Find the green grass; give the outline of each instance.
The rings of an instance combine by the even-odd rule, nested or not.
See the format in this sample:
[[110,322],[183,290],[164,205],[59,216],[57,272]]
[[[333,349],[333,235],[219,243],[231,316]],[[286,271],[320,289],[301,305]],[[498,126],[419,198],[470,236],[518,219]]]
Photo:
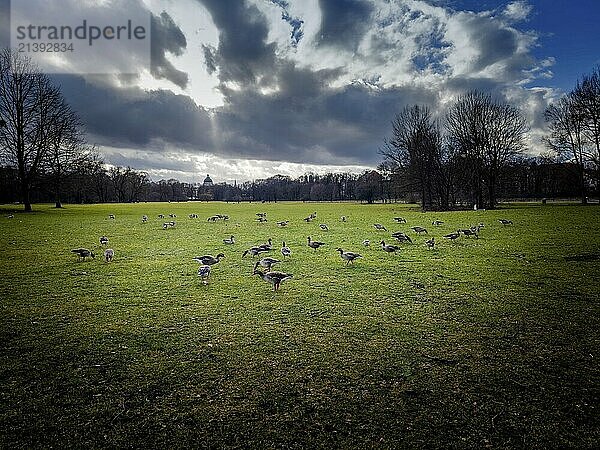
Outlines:
[[[427,447],[596,447],[599,441],[599,388],[600,208],[563,205],[512,205],[500,211],[422,213],[412,206],[296,203],[258,204],[161,204],[69,206],[62,211],[38,204],[35,213],[6,218],[9,206],[0,211],[0,446],[4,448],[57,447],[238,447],[242,448]],[[276,292],[252,272],[252,258],[240,258],[244,249],[272,237],[277,250],[284,239],[293,251],[292,257],[275,268],[295,275]],[[403,245],[400,255],[386,255],[376,243],[390,236],[371,227],[377,221],[394,231],[425,225],[440,243],[435,251],[425,249],[425,235]],[[224,251],[226,258],[213,267],[209,285],[200,284],[193,256]],[[442,234],[483,221],[486,225],[479,240],[462,238],[453,243],[440,238]],[[106,234],[117,255],[111,264],[103,263],[98,237]],[[339,246],[365,255],[348,268],[334,250]],[[97,252],[97,259],[80,263],[70,249],[84,246]],[[163,231],[158,214],[177,213],[177,227]],[[328,244],[316,252],[305,246],[308,235]],[[207,223],[206,218],[216,212],[230,215],[229,222]],[[270,222],[257,224],[254,213],[266,211]],[[318,218],[309,225],[300,219],[317,210]],[[236,246],[224,246],[221,240],[234,234]],[[405,216],[409,224],[393,224],[393,216]],[[514,226],[501,226],[497,218],[513,219]],[[288,228],[277,228],[276,220],[290,219]],[[439,229],[430,225],[436,219],[446,222]],[[329,224],[329,233],[318,229],[321,222]],[[372,240],[371,248],[362,247],[363,238]],[[186,217],[189,212],[201,215],[196,221]],[[141,224],[142,213],[150,217],[149,223]]]

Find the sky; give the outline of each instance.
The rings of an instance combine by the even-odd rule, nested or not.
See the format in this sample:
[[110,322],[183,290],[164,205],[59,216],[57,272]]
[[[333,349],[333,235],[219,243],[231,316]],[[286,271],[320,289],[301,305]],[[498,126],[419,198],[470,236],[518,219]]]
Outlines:
[[[153,180],[174,178],[189,182],[201,182],[208,172],[215,182],[245,181],[280,174],[294,177],[309,171],[360,171],[377,166],[381,159],[378,150],[390,133],[393,116],[409,104],[429,105],[439,118],[456,97],[476,88],[520,108],[530,125],[529,153],[543,152],[544,110],[550,103],[574,87],[578,79],[600,65],[600,0],[524,0],[520,1],[424,0],[107,0],[125,16],[147,10],[152,14],[151,67],[128,48],[106,55],[107,60],[141,61],[134,76],[57,74],[50,75],[85,123],[89,142],[97,145],[106,162],[147,171]],[[0,0],[0,39],[9,46],[9,0]],[[28,0],[32,13],[49,4],[48,0]],[[60,0],[72,4],[70,10],[88,0]]]

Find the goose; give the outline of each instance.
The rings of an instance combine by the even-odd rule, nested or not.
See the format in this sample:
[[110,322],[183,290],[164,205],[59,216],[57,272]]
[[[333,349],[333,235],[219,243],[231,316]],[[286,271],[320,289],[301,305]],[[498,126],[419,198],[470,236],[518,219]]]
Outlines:
[[169,223],[163,223],[162,228],[166,230],[169,226]]
[[259,223],[263,223],[269,221],[264,217],[259,217],[256,219]]
[[478,232],[483,228],[485,227],[484,223],[482,222],[481,222],[476,226],[472,226],[471,229]]
[[262,250],[263,251],[268,251],[272,250],[272,240],[273,239],[269,238],[267,243],[259,245],[258,248]]
[[264,218],[266,217],[267,213],[263,213],[265,212],[261,213],[256,213],[256,216]]
[[311,216],[307,216],[309,217],[305,217],[303,220],[307,222],[307,223],[312,221],[313,219],[313,217]]
[[384,251],[389,253],[393,253],[401,249],[400,248],[400,247],[393,245],[387,245],[386,246],[385,241],[382,240],[380,243]]
[[210,275],[211,270],[211,266],[209,265],[203,265],[198,268],[198,276],[201,277],[203,284],[208,284],[208,279]]
[[374,226],[374,228],[378,230],[387,231],[387,230],[382,224],[376,223],[372,225]]
[[436,220],[432,222],[432,225],[435,226],[439,226],[444,224],[444,222],[439,220]]
[[7,216],[8,219],[13,219],[14,217],[14,215],[12,214],[10,214],[8,215]]
[[258,267],[259,265],[263,267],[268,271],[270,271],[272,266],[280,262],[280,261],[270,257],[265,257],[256,262],[254,268],[254,272]]
[[419,234],[423,233],[428,234],[427,229],[424,228],[419,226],[415,226],[410,228],[416,233]]
[[177,217],[176,214],[169,214],[169,217],[172,218],[176,218]]
[[328,231],[329,229],[327,225],[323,223],[318,226],[324,231]]
[[112,249],[106,249],[104,252],[104,258],[107,263],[111,262],[113,260],[114,256],[114,250]]
[[511,225],[514,223],[510,220],[504,219],[499,219],[499,222],[503,225]]
[[310,217],[314,218],[313,219],[317,217],[317,213],[316,211],[312,213],[311,212]]
[[461,233],[456,232],[454,233],[450,233],[446,235],[443,236],[443,237],[452,241],[453,241],[459,238],[460,234]]
[[218,263],[221,259],[225,257],[224,253],[219,253],[216,257],[216,258],[211,255],[206,255],[192,258],[192,261],[193,260],[200,263],[204,265],[208,265],[210,266]]
[[399,217],[394,217],[394,220],[398,223],[407,223],[405,218]]
[[113,214],[109,214],[109,219],[115,219],[115,215]]
[[280,287],[281,283],[293,277],[293,275],[287,273],[274,271],[265,273],[258,270],[254,270],[253,274],[258,275],[265,281],[273,285],[273,291],[277,291]]
[[478,238],[478,236],[477,232],[471,229],[461,229],[457,230],[457,233],[461,233],[461,232],[466,236],[476,236],[474,237]]
[[189,213],[189,218],[192,219],[197,219],[198,217],[198,215],[194,213],[190,214]]
[[229,239],[223,239],[223,243],[229,245],[235,244],[235,240],[233,235],[231,235]]
[[87,257],[95,258],[95,254],[91,251],[85,248],[77,248],[79,249],[74,249],[70,251],[72,252],[78,254],[79,259],[83,260]]
[[310,237],[310,235],[307,239],[308,241],[307,245],[315,250],[324,245],[325,245],[325,243],[317,241],[312,241]]
[[285,242],[282,242],[282,244],[281,253],[284,258],[287,257],[291,256],[291,249],[288,247],[287,247]]
[[148,217],[145,215],[143,215],[142,218],[142,223],[146,223],[148,221]]
[[347,217],[345,216],[341,216],[340,220],[342,221],[340,222],[345,222],[347,221]]
[[362,244],[366,247],[370,246],[370,240],[366,239],[364,240],[363,240]]
[[251,248],[244,251],[242,255],[242,258],[249,254],[253,257],[258,255],[261,253],[267,252],[268,250],[263,249],[259,247],[251,247]]
[[396,232],[391,235],[391,236],[396,239],[400,242],[408,242],[412,244],[412,240],[409,236],[402,232]]
[[354,252],[346,252],[341,248],[337,248],[336,252],[337,251],[340,252],[340,257],[346,261],[346,265],[353,263],[354,260],[363,256],[359,254]]
[[159,214],[158,217],[160,219],[164,219],[164,214]]
[[434,249],[435,245],[435,239],[433,236],[432,238],[426,241],[425,243],[428,249]]
[[109,241],[108,237],[104,236],[101,236],[99,239],[100,245],[107,245]]
[[288,225],[289,221],[290,220],[285,220],[287,221],[281,221],[277,222],[277,225],[281,227],[284,227]]

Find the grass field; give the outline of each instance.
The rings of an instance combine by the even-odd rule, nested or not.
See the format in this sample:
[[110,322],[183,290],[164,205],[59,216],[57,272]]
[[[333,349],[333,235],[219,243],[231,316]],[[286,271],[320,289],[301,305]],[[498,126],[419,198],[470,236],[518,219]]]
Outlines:
[[[61,211],[39,204],[31,214],[18,213],[8,220],[9,207],[0,210],[0,447],[209,447],[270,448],[459,447],[594,448],[600,441],[599,421],[600,373],[600,208],[563,205],[511,205],[499,211],[424,213],[405,205],[164,203],[158,204],[69,206]],[[271,237],[278,252],[283,240],[292,248],[292,257],[274,268],[295,275],[277,292],[252,272],[252,258],[241,258],[242,251]],[[388,233],[374,230],[375,221],[393,231],[404,230],[414,237],[414,244],[403,244],[400,254],[385,254],[377,244],[383,238],[393,244]],[[222,252],[227,256],[213,268],[208,286],[201,283],[192,256]],[[480,239],[442,240],[443,234],[484,221]],[[433,252],[409,228],[415,225],[425,226],[440,243]],[[112,264],[102,261],[99,236],[107,235],[116,254]],[[339,246],[365,256],[348,267],[334,250]],[[70,249],[84,246],[98,253],[94,261],[79,262]],[[177,213],[177,227],[163,231],[159,214]],[[305,245],[309,235],[328,244],[316,252]],[[229,214],[229,222],[207,223],[206,218],[215,213]],[[268,223],[255,222],[255,212],[268,212]],[[310,224],[300,220],[315,210],[319,216]],[[225,247],[221,240],[234,234],[237,244]],[[291,224],[282,230],[274,222],[288,218]],[[405,216],[408,224],[394,224],[393,216]],[[514,226],[501,226],[499,218],[512,219]],[[330,232],[320,231],[318,223],[328,223]],[[445,222],[440,228],[430,226],[436,218]],[[362,247],[363,238],[372,240],[371,248]],[[188,219],[189,212],[200,214],[200,219]],[[141,223],[142,213],[150,217],[148,224]]]

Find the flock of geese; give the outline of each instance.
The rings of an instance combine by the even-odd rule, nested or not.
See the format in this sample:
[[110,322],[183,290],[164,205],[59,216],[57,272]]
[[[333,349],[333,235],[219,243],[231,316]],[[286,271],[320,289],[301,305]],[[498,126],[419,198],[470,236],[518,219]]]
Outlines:
[[[262,254],[273,251],[273,243],[270,237],[267,242],[246,249],[242,254],[242,259],[248,255],[261,258],[254,263],[252,274],[258,276],[273,286],[273,290],[278,291],[282,283],[292,278],[293,274],[280,271],[273,271],[272,267],[282,261]],[[220,253],[215,256],[205,255],[192,258],[192,260],[199,263],[198,274],[204,284],[208,284],[212,266],[219,263],[225,257],[225,253]],[[453,242],[461,236],[479,238],[480,230],[486,226],[482,222],[477,225],[460,229],[442,236]],[[345,250],[338,246],[336,250],[346,265],[353,264],[355,260],[364,257],[359,253]],[[108,248],[109,238],[102,235],[99,239],[100,246],[104,249],[104,260],[108,263],[112,261],[115,255],[115,250]],[[86,248],[78,248],[70,251],[77,254],[80,261],[95,257],[94,252]],[[390,234],[398,243],[413,243],[412,239],[408,234],[399,231]],[[379,244],[384,252],[392,254],[401,250],[400,246],[387,243],[382,239]],[[327,243],[316,241],[307,236],[307,246],[315,252]],[[280,251],[284,260],[291,256],[292,250],[283,241]],[[209,217],[207,222],[228,221],[230,216],[217,214]],[[410,228],[416,235],[429,235],[428,230],[420,226],[414,226]],[[424,241],[428,250],[434,250],[437,243],[434,236]],[[234,235],[222,240],[224,245],[232,246],[236,243]],[[266,213],[256,213],[258,223],[263,223],[268,221]],[[374,223],[373,227],[378,231],[388,232],[385,226],[380,223]],[[318,213],[314,212],[302,220],[308,223],[316,219]],[[175,227],[176,221],[163,222],[163,229]],[[506,219],[498,219],[502,225],[512,225],[513,221]],[[406,224],[406,219],[401,217],[394,217],[394,222]],[[285,227],[289,224],[289,220],[275,222],[280,227]],[[323,231],[329,231],[329,226],[322,222],[318,227]],[[444,221],[436,220],[432,222],[432,226],[439,227],[443,225]],[[370,240],[366,239],[361,242],[366,248],[372,244]],[[189,214],[189,219],[198,219],[198,214]],[[148,216],[142,215],[142,223],[148,223]],[[340,216],[340,222],[347,222],[347,216]],[[111,214],[107,217],[111,220],[115,220],[115,215]],[[176,214],[169,214],[169,218],[176,218]],[[159,214],[158,219],[164,219],[165,215]]]

